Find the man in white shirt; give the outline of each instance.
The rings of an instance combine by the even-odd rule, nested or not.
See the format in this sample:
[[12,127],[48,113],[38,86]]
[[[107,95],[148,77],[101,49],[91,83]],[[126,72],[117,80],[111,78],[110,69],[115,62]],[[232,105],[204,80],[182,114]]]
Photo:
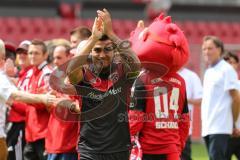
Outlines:
[[[238,160],[240,159],[240,134],[239,136],[240,132],[239,130],[240,126],[240,117],[239,115],[236,123],[235,124],[236,129],[235,127],[233,134],[233,135],[230,139],[229,143],[228,154],[228,160],[231,160],[231,158],[234,154],[236,156]],[[238,55],[228,51],[224,56],[223,58],[230,64],[232,65],[232,66],[236,71],[237,72],[239,64],[239,60]],[[240,92],[240,80],[238,80],[238,89]]]
[[20,91],[10,82],[8,78],[3,71],[4,71],[5,61],[5,51],[4,42],[0,39],[0,79],[0,103],[11,103],[11,100],[22,101],[20,102],[31,103],[42,103],[46,105],[52,105],[48,103],[50,103],[51,102],[47,100],[50,98],[55,98],[55,96],[51,95],[41,94],[35,95],[37,94],[31,94],[26,92]]
[[[18,90],[13,83],[9,80],[7,76],[4,72],[5,62],[5,50],[4,43],[0,38],[0,159],[2,160],[6,160],[7,158],[7,147],[5,138],[6,136],[4,129],[5,125],[5,119],[6,103],[12,104],[11,103],[12,100],[20,101],[28,103],[43,103],[47,105],[51,105],[48,102],[49,95],[36,95],[28,93],[21,91]],[[49,96],[53,98],[55,97],[53,96]]]
[[189,131],[189,137],[187,141],[184,149],[181,156],[182,160],[191,160],[191,136],[192,132],[193,108],[194,106],[198,106],[201,104],[202,94],[202,86],[201,81],[197,74],[194,72],[186,68],[182,68],[178,73],[184,78],[186,84],[186,88],[187,94],[188,104],[189,112],[191,117],[191,121]]
[[204,76],[203,87],[203,94],[201,107],[202,131],[202,135],[205,141],[210,159],[213,160],[226,160],[227,156],[228,143],[230,136],[233,132],[233,125],[236,121],[239,113],[239,99],[240,101],[239,93],[237,89],[237,75],[232,66],[220,58],[224,51],[224,47],[223,43],[219,38],[212,36],[207,36],[203,38],[202,50],[205,62],[209,65],[206,71]]

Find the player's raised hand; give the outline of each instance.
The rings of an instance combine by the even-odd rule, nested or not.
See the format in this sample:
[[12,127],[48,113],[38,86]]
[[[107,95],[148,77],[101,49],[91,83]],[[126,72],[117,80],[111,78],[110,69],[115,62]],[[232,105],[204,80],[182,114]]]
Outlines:
[[109,12],[108,13],[107,9],[102,9],[104,10],[99,10],[97,11],[98,17],[102,19],[103,23],[103,30],[104,34],[108,35],[108,36],[112,34],[113,34],[112,23],[111,16]]
[[92,29],[92,38],[99,40],[101,38],[103,34],[103,24],[102,19],[101,19],[98,17],[96,17],[94,21],[94,23]]

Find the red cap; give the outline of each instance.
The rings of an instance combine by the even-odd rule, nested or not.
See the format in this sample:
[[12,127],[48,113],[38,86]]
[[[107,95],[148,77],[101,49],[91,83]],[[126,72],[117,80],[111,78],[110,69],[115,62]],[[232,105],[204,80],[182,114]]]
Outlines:
[[5,49],[15,53],[16,52],[16,48],[14,44],[10,42],[5,42]]

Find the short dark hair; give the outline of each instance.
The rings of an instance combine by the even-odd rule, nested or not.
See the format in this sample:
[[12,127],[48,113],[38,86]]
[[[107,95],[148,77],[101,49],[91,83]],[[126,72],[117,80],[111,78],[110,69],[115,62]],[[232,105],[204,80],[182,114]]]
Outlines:
[[71,32],[70,30],[70,34],[71,36],[76,34],[80,36],[82,39],[86,39],[90,37],[92,33],[91,32],[87,27],[83,26],[79,27],[74,28]]
[[110,39],[107,35],[103,34],[101,38],[100,37],[99,41],[103,41],[110,40]]
[[238,58],[237,54],[234,53],[229,51],[226,51],[223,56],[223,59],[227,61],[228,60],[230,59],[228,58],[233,58],[238,64],[239,62],[239,56]]
[[224,54],[224,44],[221,40],[221,39],[215,36],[209,35],[205,36],[204,35],[203,42],[210,40],[212,40],[216,47],[221,49],[221,55]]
[[47,47],[45,43],[44,42],[44,41],[36,39],[35,39],[31,41],[31,45],[36,45],[41,46],[43,54],[46,54],[47,52]]

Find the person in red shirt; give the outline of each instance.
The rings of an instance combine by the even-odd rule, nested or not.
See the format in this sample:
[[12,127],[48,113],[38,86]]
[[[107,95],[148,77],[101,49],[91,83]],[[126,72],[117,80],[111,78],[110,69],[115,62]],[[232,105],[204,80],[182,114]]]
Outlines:
[[[47,132],[47,128],[49,117],[49,113],[46,108],[46,106],[42,104],[37,105],[28,105],[26,112],[26,128],[25,130],[27,143],[24,149],[24,160],[45,160],[47,156],[45,152],[45,137]],[[33,66],[33,68],[29,70],[27,74],[30,76],[29,83],[27,89],[28,92],[37,94],[41,94],[46,93],[50,91],[49,82],[49,77],[52,70],[48,66],[46,60],[48,55],[46,46],[43,41],[37,40],[33,40],[29,47],[28,54],[30,62]]]
[[[8,117],[8,122],[11,123],[11,127],[9,131],[7,133],[8,156],[8,160],[15,160],[17,155],[17,157],[23,157],[23,149],[25,145],[26,141],[25,140],[25,119],[26,105],[27,104],[16,101],[15,100],[11,106],[10,111]],[[17,57],[18,59],[18,63],[21,69],[18,74],[18,79],[17,86],[20,90],[25,91],[26,91],[27,86],[29,79],[27,75],[28,70],[32,67],[29,60],[27,53],[28,53],[28,48],[31,43],[31,42],[26,40],[22,42],[21,42],[17,49],[16,50]]]
[[[78,122],[71,122],[63,120],[63,119],[55,114],[56,110],[53,107],[50,111],[50,115],[47,132],[46,139],[45,138],[46,143],[45,144],[46,150],[48,154],[48,160],[77,160],[78,156],[77,155],[76,148],[78,137]],[[60,67],[69,61],[72,55],[70,53],[70,46],[66,45],[59,45],[54,49],[53,54],[53,63],[57,66],[55,67]],[[59,97],[63,97],[70,98],[68,95],[64,95],[60,93],[55,94]]]

